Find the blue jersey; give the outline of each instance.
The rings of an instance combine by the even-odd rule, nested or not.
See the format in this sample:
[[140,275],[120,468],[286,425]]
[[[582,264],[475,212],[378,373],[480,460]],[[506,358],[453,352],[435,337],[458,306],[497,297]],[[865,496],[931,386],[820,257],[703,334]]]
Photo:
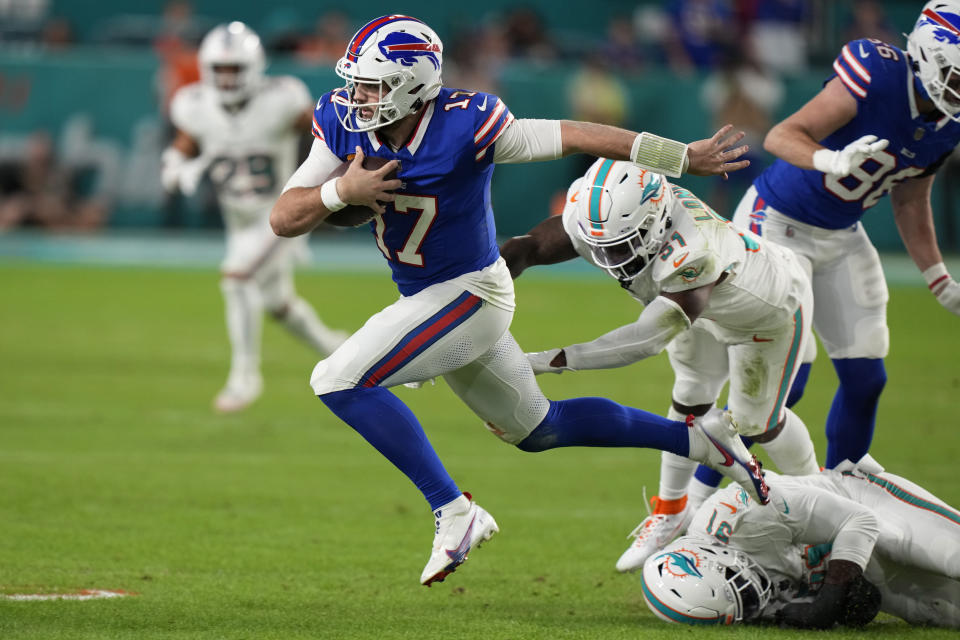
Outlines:
[[370,225],[378,246],[388,261],[401,295],[411,295],[433,284],[487,267],[499,257],[490,192],[493,163],[493,145],[514,118],[500,99],[491,94],[442,88],[437,98],[428,103],[410,139],[396,152],[374,132],[354,133],[344,129],[337,115],[344,109],[331,100],[336,91],[321,96],[315,110],[313,132],[344,162],[353,157],[357,145],[367,155],[400,160],[399,177],[404,184],[382,216],[375,217]]
[[828,80],[838,76],[844,87],[858,102],[857,116],[820,142],[826,148],[838,150],[868,133],[889,141],[888,147],[874,158],[866,160],[848,176],[839,179],[815,170],[803,170],[779,159],[761,174],[754,183],[759,196],[768,205],[797,220],[823,228],[836,229],[848,227],[860,220],[864,213],[900,182],[908,178],[932,174],[960,141],[960,124],[944,116],[937,120],[927,120],[917,111],[916,100],[919,90],[907,54],[902,50],[873,39],[859,39],[845,45],[833,65],[834,73]]

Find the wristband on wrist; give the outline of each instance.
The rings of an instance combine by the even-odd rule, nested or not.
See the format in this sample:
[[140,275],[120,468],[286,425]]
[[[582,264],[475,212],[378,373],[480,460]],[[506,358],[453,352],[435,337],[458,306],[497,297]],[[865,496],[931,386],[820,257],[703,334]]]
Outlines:
[[834,160],[838,153],[837,151],[824,148],[816,151],[812,154],[812,163],[815,169],[823,173],[832,173]]
[[923,275],[931,292],[936,296],[949,284],[951,278],[943,262],[939,262],[923,271]]
[[678,178],[688,166],[689,162],[687,155],[688,148],[686,144],[673,140],[654,135],[647,132],[641,132],[635,139],[630,150],[630,158],[633,163],[644,169],[663,174],[669,177]]
[[331,212],[335,212],[340,210],[348,205],[340,197],[337,190],[337,183],[340,178],[334,178],[324,183],[321,187],[320,197],[325,207]]

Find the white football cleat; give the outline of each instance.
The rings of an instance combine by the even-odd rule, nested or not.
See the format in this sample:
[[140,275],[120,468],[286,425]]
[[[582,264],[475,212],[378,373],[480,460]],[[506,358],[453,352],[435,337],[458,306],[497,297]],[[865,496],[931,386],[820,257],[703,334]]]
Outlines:
[[642,567],[647,558],[671,542],[684,531],[690,520],[691,510],[685,506],[682,511],[674,514],[653,513],[644,519],[628,536],[636,538],[630,546],[621,556],[616,563],[616,569],[620,572],[630,572]]
[[762,474],[761,463],[748,450],[741,440],[730,412],[712,407],[706,414],[698,418],[688,415],[687,424],[696,430],[696,434],[706,446],[706,454],[701,457],[691,457],[732,479],[742,487],[760,504],[768,504],[768,488]]
[[435,582],[441,582],[461,564],[467,559],[467,555],[472,548],[491,538],[499,529],[496,522],[490,514],[474,502],[470,494],[465,492],[461,497],[452,503],[452,508],[439,509],[434,512],[436,528],[432,551],[429,559],[421,575],[421,584],[428,586]]
[[685,525],[686,515],[686,509],[683,513],[675,514],[653,514],[644,519],[631,533],[628,537],[635,537],[634,541],[618,560],[615,568],[620,572],[630,572],[642,567],[646,559],[671,542],[681,533]]
[[238,379],[233,378],[229,379],[227,384],[214,399],[214,408],[220,413],[231,413],[241,411],[251,404],[261,395],[263,386],[261,375],[257,374]]

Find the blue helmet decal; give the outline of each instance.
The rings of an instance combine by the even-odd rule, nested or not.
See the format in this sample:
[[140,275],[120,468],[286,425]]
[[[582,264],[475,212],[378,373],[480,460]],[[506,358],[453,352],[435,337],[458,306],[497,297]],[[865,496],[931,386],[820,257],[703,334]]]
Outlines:
[[378,45],[381,52],[387,59],[405,66],[413,66],[417,61],[417,57],[425,57],[430,61],[435,69],[440,70],[440,61],[437,55],[441,50],[440,44],[432,43],[406,32],[390,32]]

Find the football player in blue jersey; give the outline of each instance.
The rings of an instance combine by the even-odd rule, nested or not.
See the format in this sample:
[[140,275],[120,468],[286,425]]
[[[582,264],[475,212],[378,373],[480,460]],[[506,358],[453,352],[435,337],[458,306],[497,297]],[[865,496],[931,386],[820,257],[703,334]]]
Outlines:
[[[738,159],[746,147],[730,148],[743,133],[728,138],[729,126],[709,138],[686,145],[652,135],[582,122],[517,119],[495,94],[445,88],[441,83],[442,44],[435,32],[418,19],[392,14],[372,21],[358,31],[335,68],[347,86],[321,96],[314,113],[314,142],[311,153],[287,184],[271,213],[271,223],[278,236],[305,234],[348,204],[370,207],[370,228],[402,295],[400,299],[372,317],[352,337],[314,369],[310,384],[322,401],[410,479],[428,500],[435,518],[434,545],[420,580],[425,585],[442,580],[466,559],[469,550],[499,531],[495,520],[460,490],[442,465],[414,415],[388,388],[440,376],[498,437],[528,452],[564,446],[614,446],[653,447],[717,465],[765,502],[765,487],[755,461],[739,440],[728,415],[718,411],[685,424],[595,397],[550,402],[538,387],[532,369],[508,329],[515,309],[511,276],[497,248],[490,192],[493,164],[554,159],[577,151],[634,162],[674,177],[685,170],[698,175],[721,174],[747,165]],[[376,171],[362,168],[365,155],[390,160]],[[347,160],[353,160],[342,177],[330,178],[331,172]],[[397,168],[400,179],[386,179]]]
[[[936,0],[927,3],[907,39],[907,51],[871,38],[847,42],[833,64],[833,74],[815,97],[769,132],[763,146],[779,158],[755,180],[735,212],[734,222],[788,247],[802,257],[811,276],[815,302],[813,325],[836,369],[840,384],[827,419],[827,468],[832,468],[845,459],[858,460],[870,449],[879,397],[887,379],[883,362],[889,342],[886,312],[888,293],[879,257],[859,219],[889,192],[898,230],[908,251],[941,305],[960,316],[960,286],[947,272],[936,239],[930,196],[935,173],[960,141],[960,1]],[[815,348],[813,340],[802,371],[787,403],[793,404],[802,393]],[[696,475],[702,482],[720,479],[702,468]]]

